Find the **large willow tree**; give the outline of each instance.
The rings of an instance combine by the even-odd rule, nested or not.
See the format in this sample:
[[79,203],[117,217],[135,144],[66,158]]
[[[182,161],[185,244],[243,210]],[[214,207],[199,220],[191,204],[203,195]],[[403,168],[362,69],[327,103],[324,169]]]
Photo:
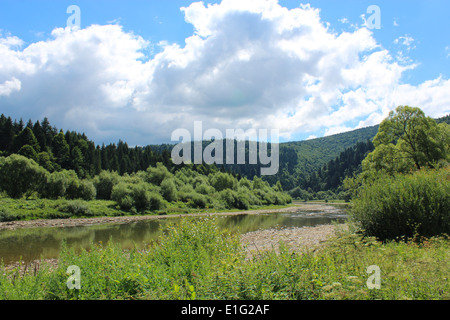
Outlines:
[[449,160],[450,152],[450,126],[445,123],[437,124],[434,119],[425,116],[424,112],[420,109],[407,106],[399,106],[395,111],[391,111],[389,115],[380,125],[378,133],[374,139],[375,150],[367,156],[363,163],[363,171],[384,171],[391,174],[396,173],[405,173],[424,168],[434,168],[441,163]]

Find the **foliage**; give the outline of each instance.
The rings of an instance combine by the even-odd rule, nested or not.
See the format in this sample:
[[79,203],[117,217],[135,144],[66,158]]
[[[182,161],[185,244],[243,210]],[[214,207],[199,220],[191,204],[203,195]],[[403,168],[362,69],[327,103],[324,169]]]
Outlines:
[[69,213],[73,216],[78,217],[86,217],[93,216],[93,214],[89,207],[89,204],[86,202],[78,200],[74,200],[76,201],[70,201],[63,205],[61,209],[60,208],[61,212]]
[[217,174],[211,175],[209,177],[209,181],[212,187],[219,192],[226,189],[234,189],[237,185],[237,179],[231,175],[226,173],[220,172],[215,173]]
[[171,173],[169,171],[163,164],[163,163],[158,162],[156,167],[149,167],[146,172],[147,172],[146,182],[156,185],[161,185],[164,179],[169,178],[171,177]]
[[399,175],[392,176],[386,175],[380,176],[372,183],[364,185],[353,202],[351,213],[352,219],[360,224],[366,235],[376,237],[382,240],[399,238],[403,236],[410,237],[417,235],[429,237],[445,233],[450,234],[450,166],[445,169],[437,170],[422,170],[410,175]]
[[46,179],[46,170],[42,168],[34,161],[19,155],[14,154],[7,158],[0,158],[0,190],[5,191],[11,198],[20,198],[25,194],[27,197],[31,196],[34,192],[38,192],[40,187],[41,187]]
[[176,181],[172,178],[165,178],[161,183],[161,194],[165,200],[169,201],[167,202],[172,202],[177,200],[177,190],[175,182]]
[[429,117],[425,117],[423,111],[418,108],[414,108],[407,106],[399,106],[394,113],[393,110],[386,119],[381,124],[378,132],[374,139],[375,150],[363,161],[363,171],[374,170],[378,171],[382,170],[391,174],[399,172],[406,173],[412,169],[419,170],[424,167],[431,168],[435,168],[440,160],[450,160],[450,131],[449,126],[445,123],[437,124],[435,120]]
[[121,182],[116,185],[113,188],[111,196],[111,199],[116,202],[119,207],[123,210],[127,211],[132,210],[130,209],[134,207],[134,200],[132,197],[132,185],[128,183],[122,182]]
[[[195,220],[185,219],[178,224],[169,226],[162,237],[141,251],[134,247],[126,251],[111,241],[104,245],[96,244],[87,250],[77,252],[65,245],[56,269],[51,270],[43,263],[42,268],[21,274],[18,268],[10,270],[0,270],[0,299],[5,300],[104,300],[132,299],[153,300],[355,300],[448,300],[450,296],[450,284],[447,280],[450,268],[450,242],[448,238],[430,238],[419,244],[411,242],[393,242],[383,243],[348,232],[341,232],[318,249],[293,252],[282,242],[278,253],[274,250],[256,253],[250,258],[239,240],[239,235],[219,230],[215,219],[205,219]],[[72,265],[79,266],[81,273],[81,290],[70,290],[67,286],[68,276],[65,271]],[[381,288],[370,290],[367,285],[368,276],[367,269],[370,265],[377,265],[381,271]]]
[[99,175],[95,177],[94,183],[97,191],[97,197],[98,199],[109,200],[111,199],[111,194],[113,189],[115,185],[119,182],[120,178],[117,172],[106,171],[102,171]]

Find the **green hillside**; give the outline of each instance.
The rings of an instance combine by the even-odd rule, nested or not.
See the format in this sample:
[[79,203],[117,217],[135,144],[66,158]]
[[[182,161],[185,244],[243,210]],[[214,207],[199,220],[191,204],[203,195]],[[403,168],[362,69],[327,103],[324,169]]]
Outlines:
[[334,135],[305,141],[284,143],[280,145],[280,169],[277,175],[264,178],[271,183],[280,180],[282,185],[285,190],[289,190],[294,188],[299,185],[303,185],[310,175],[317,171],[323,166],[340,155],[340,153],[360,142],[365,142],[374,138],[378,130],[378,126],[374,126]]

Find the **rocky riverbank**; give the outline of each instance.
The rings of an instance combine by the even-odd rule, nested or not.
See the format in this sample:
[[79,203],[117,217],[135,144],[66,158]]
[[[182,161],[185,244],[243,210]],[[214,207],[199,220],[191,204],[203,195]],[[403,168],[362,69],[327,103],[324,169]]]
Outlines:
[[0,230],[11,230],[23,228],[32,228],[65,227],[71,227],[104,224],[119,224],[128,223],[146,220],[166,218],[192,217],[197,216],[208,216],[254,214],[271,213],[279,213],[296,212],[300,210],[305,211],[321,211],[326,212],[330,210],[331,206],[322,204],[296,204],[289,207],[278,209],[250,210],[248,211],[224,212],[195,213],[187,214],[152,215],[142,216],[101,217],[95,218],[65,219],[39,220],[22,221],[2,222],[0,224]]
[[311,227],[276,229],[261,230],[244,234],[241,237],[241,241],[245,246],[249,257],[261,254],[265,251],[274,250],[278,252],[281,241],[288,247],[290,251],[295,251],[300,252],[305,250],[314,249],[318,247],[336,234],[339,228],[346,229],[347,225],[343,224],[339,225],[322,225]]

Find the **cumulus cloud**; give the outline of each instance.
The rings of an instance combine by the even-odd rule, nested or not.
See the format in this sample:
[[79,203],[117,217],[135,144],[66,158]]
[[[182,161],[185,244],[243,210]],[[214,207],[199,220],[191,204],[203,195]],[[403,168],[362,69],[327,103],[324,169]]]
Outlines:
[[[53,31],[51,39],[34,43],[26,47],[20,39],[12,37],[0,37],[0,103],[5,114],[24,114],[26,118],[41,119],[44,115],[61,127],[85,132],[97,143],[125,140],[130,144],[146,144],[170,141],[172,131],[178,128],[192,129],[194,121],[203,121],[205,130],[209,128],[239,128],[244,130],[275,127],[286,140],[300,132],[310,132],[312,137],[318,129],[330,134],[352,129],[357,122],[359,126],[376,124],[399,104],[408,104],[421,107],[428,115],[439,116],[448,111],[450,99],[449,81],[441,78],[415,86],[401,83],[402,74],[416,66],[399,62],[376,42],[371,31],[363,27],[350,32],[334,33],[320,17],[320,11],[306,4],[290,10],[279,5],[276,0],[223,0],[220,4],[207,5],[199,2],[182,9],[186,22],[193,25],[195,32],[181,45],[163,41],[157,44],[150,43],[138,35],[125,32],[118,23],[103,26],[95,25],[79,30],[58,28]],[[152,57],[146,56],[145,52],[156,44],[162,49]]]

